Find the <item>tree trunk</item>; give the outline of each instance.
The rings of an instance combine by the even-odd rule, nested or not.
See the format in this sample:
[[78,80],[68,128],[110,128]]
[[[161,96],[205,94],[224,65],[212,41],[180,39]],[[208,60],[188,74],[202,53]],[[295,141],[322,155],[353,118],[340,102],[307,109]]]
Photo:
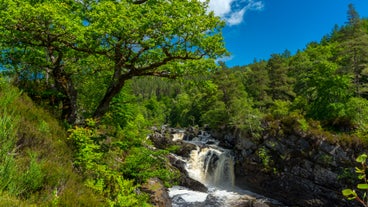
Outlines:
[[104,116],[108,110],[110,106],[110,104],[112,100],[121,90],[124,85],[126,80],[130,78],[122,76],[119,79],[109,86],[103,98],[100,102],[97,108],[94,113],[93,117],[98,119]]
[[53,74],[55,81],[55,86],[58,91],[63,94],[62,103],[62,119],[66,120],[69,124],[75,124],[77,119],[77,94],[78,94],[75,88],[71,78],[69,74],[65,73],[61,66],[59,67],[58,67],[53,70]]

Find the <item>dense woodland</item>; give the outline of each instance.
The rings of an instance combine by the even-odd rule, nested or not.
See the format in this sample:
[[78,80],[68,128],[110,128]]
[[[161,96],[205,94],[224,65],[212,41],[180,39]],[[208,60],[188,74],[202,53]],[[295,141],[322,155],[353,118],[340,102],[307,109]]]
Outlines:
[[265,130],[270,130],[275,121],[294,121],[287,127],[297,127],[301,130],[330,135],[334,142],[343,142],[346,146],[356,144],[368,146],[368,19],[362,19],[351,4],[347,9],[347,21],[345,25],[335,27],[318,42],[311,42],[295,54],[286,51],[281,54],[272,54],[268,60],[256,60],[250,65],[229,67],[223,62],[215,63],[216,59],[227,54],[221,34],[224,23],[212,13],[206,12],[207,4],[200,1],[162,1],[158,0],[136,1],[109,1],[6,0],[0,2],[0,58],[2,77],[0,84],[0,204],[26,206],[32,204],[50,206],[149,206],[149,195],[137,190],[148,178],[158,177],[168,186],[175,184],[178,178],[178,170],[168,165],[165,155],[176,149],[152,150],[150,141],[145,138],[153,126],[187,127],[191,126],[216,128],[231,127],[242,130],[251,137],[260,137]]

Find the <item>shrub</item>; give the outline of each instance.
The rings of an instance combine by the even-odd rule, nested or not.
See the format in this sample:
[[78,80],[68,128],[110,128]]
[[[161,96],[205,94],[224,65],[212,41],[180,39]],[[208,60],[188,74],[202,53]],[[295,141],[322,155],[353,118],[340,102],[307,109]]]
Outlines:
[[275,100],[273,105],[270,109],[271,114],[277,119],[279,119],[283,117],[288,115],[291,104],[289,101],[279,100]]
[[368,205],[368,201],[367,192],[368,188],[367,171],[367,158],[368,158],[367,154],[362,154],[356,158],[356,162],[360,163],[360,167],[356,167],[355,170],[358,176],[357,176],[360,181],[361,179],[361,183],[357,184],[357,189],[361,190],[365,193],[358,194],[355,190],[351,189],[346,189],[342,190],[342,192],[343,196],[347,198],[349,200],[355,200],[365,207],[367,207]]
[[[74,157],[74,164],[84,177],[85,186],[89,187],[95,193],[104,197],[106,205],[113,206],[147,206],[149,196],[143,193],[137,194],[138,185],[143,182],[146,176],[160,176],[166,178],[163,170],[163,166],[157,163],[150,163],[154,166],[158,166],[156,174],[150,174],[151,170],[150,166],[144,165],[143,170],[133,167],[137,165],[140,166],[139,160],[143,159],[147,160],[150,156],[145,148],[141,146],[136,152],[135,147],[140,139],[136,138],[137,134],[130,138],[128,142],[124,143],[121,139],[125,139],[132,134],[121,134],[124,129],[120,129],[120,127],[107,129],[106,127],[87,120],[88,126],[84,128],[80,127],[70,130],[70,134],[69,139],[75,148]],[[123,160],[133,166],[132,168],[127,168]],[[128,156],[123,155],[129,153],[125,150],[131,149]],[[119,135],[115,137],[110,137],[112,134]],[[126,126],[129,128],[129,121]],[[137,142],[132,142],[135,138]],[[137,117],[138,121],[141,118]],[[134,169],[131,171],[128,169]],[[173,178],[169,176],[169,179]]]
[[133,178],[139,182],[142,183],[153,177],[158,177],[163,181],[166,186],[170,186],[178,180],[179,176],[178,172],[170,167],[167,163],[166,157],[167,151],[160,150],[154,151],[148,149],[144,147],[137,148],[132,148],[129,153],[129,154],[125,159],[124,163],[122,167],[122,170],[125,176]]

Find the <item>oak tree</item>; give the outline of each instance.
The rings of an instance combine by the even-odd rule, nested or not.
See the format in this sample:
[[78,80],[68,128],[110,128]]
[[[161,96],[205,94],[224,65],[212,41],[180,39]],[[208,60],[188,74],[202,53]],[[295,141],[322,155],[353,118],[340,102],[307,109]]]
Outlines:
[[[50,86],[55,88],[63,97],[62,102],[63,110],[62,114],[69,123],[75,123],[79,112],[78,103],[78,95],[93,90],[102,91],[100,97],[95,97],[97,101],[95,109],[91,113],[93,117],[100,118],[108,111],[111,101],[120,91],[128,80],[138,76],[153,76],[173,78],[192,73],[205,72],[215,67],[215,59],[226,54],[221,31],[225,23],[208,10],[208,3],[197,0],[185,0],[181,1],[171,0],[126,0],[122,1],[112,0],[95,1],[89,0],[74,1],[44,0],[9,0],[0,2],[0,45],[3,56],[14,51],[20,54],[19,57],[12,56],[11,63],[18,63],[7,68],[12,70],[16,67],[27,72],[30,63],[26,61],[32,56],[32,67],[37,68],[40,79],[50,78]],[[87,90],[81,90],[87,76],[97,80],[95,87]]]

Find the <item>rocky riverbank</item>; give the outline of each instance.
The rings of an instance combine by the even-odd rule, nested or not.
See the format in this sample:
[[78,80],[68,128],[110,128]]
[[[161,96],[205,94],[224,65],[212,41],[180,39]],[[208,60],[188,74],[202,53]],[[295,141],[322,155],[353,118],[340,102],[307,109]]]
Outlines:
[[[206,130],[217,140],[219,140],[221,146],[233,150],[235,157],[235,171],[236,179],[235,184],[239,187],[277,200],[288,206],[302,206],[304,207],[313,206],[339,207],[355,205],[350,201],[346,201],[341,194],[341,190],[347,187],[353,187],[355,180],[354,168],[355,164],[355,159],[363,150],[359,145],[346,147],[338,143],[334,143],[326,137],[296,130],[291,130],[285,133],[274,131],[272,133],[265,131],[261,137],[253,138],[239,130],[229,128],[225,128],[220,130]],[[195,146],[182,140],[173,141],[173,134],[183,133],[184,139],[189,140],[199,135],[201,130],[192,127],[185,130],[166,128],[160,130],[156,130],[150,137],[156,147],[162,149],[174,146],[177,146],[176,153],[187,158]],[[190,178],[185,172],[184,163],[170,155],[170,162],[182,172],[181,185],[193,190],[204,192],[207,190],[205,186],[197,181]]]
[[214,130],[210,132],[226,146],[234,150],[236,157],[235,171],[236,175],[236,183],[238,186],[272,198],[276,199],[289,206],[313,207],[318,206],[335,207],[352,206],[356,205],[351,201],[346,201],[342,195],[341,190],[347,187],[352,187],[356,186],[356,182],[354,169],[356,165],[355,158],[364,151],[360,145],[353,145],[348,147],[333,141],[324,135],[317,135],[310,132],[303,132],[300,130],[281,131],[283,126],[279,126],[279,131],[266,131],[260,138],[252,138],[238,130],[230,129]]

